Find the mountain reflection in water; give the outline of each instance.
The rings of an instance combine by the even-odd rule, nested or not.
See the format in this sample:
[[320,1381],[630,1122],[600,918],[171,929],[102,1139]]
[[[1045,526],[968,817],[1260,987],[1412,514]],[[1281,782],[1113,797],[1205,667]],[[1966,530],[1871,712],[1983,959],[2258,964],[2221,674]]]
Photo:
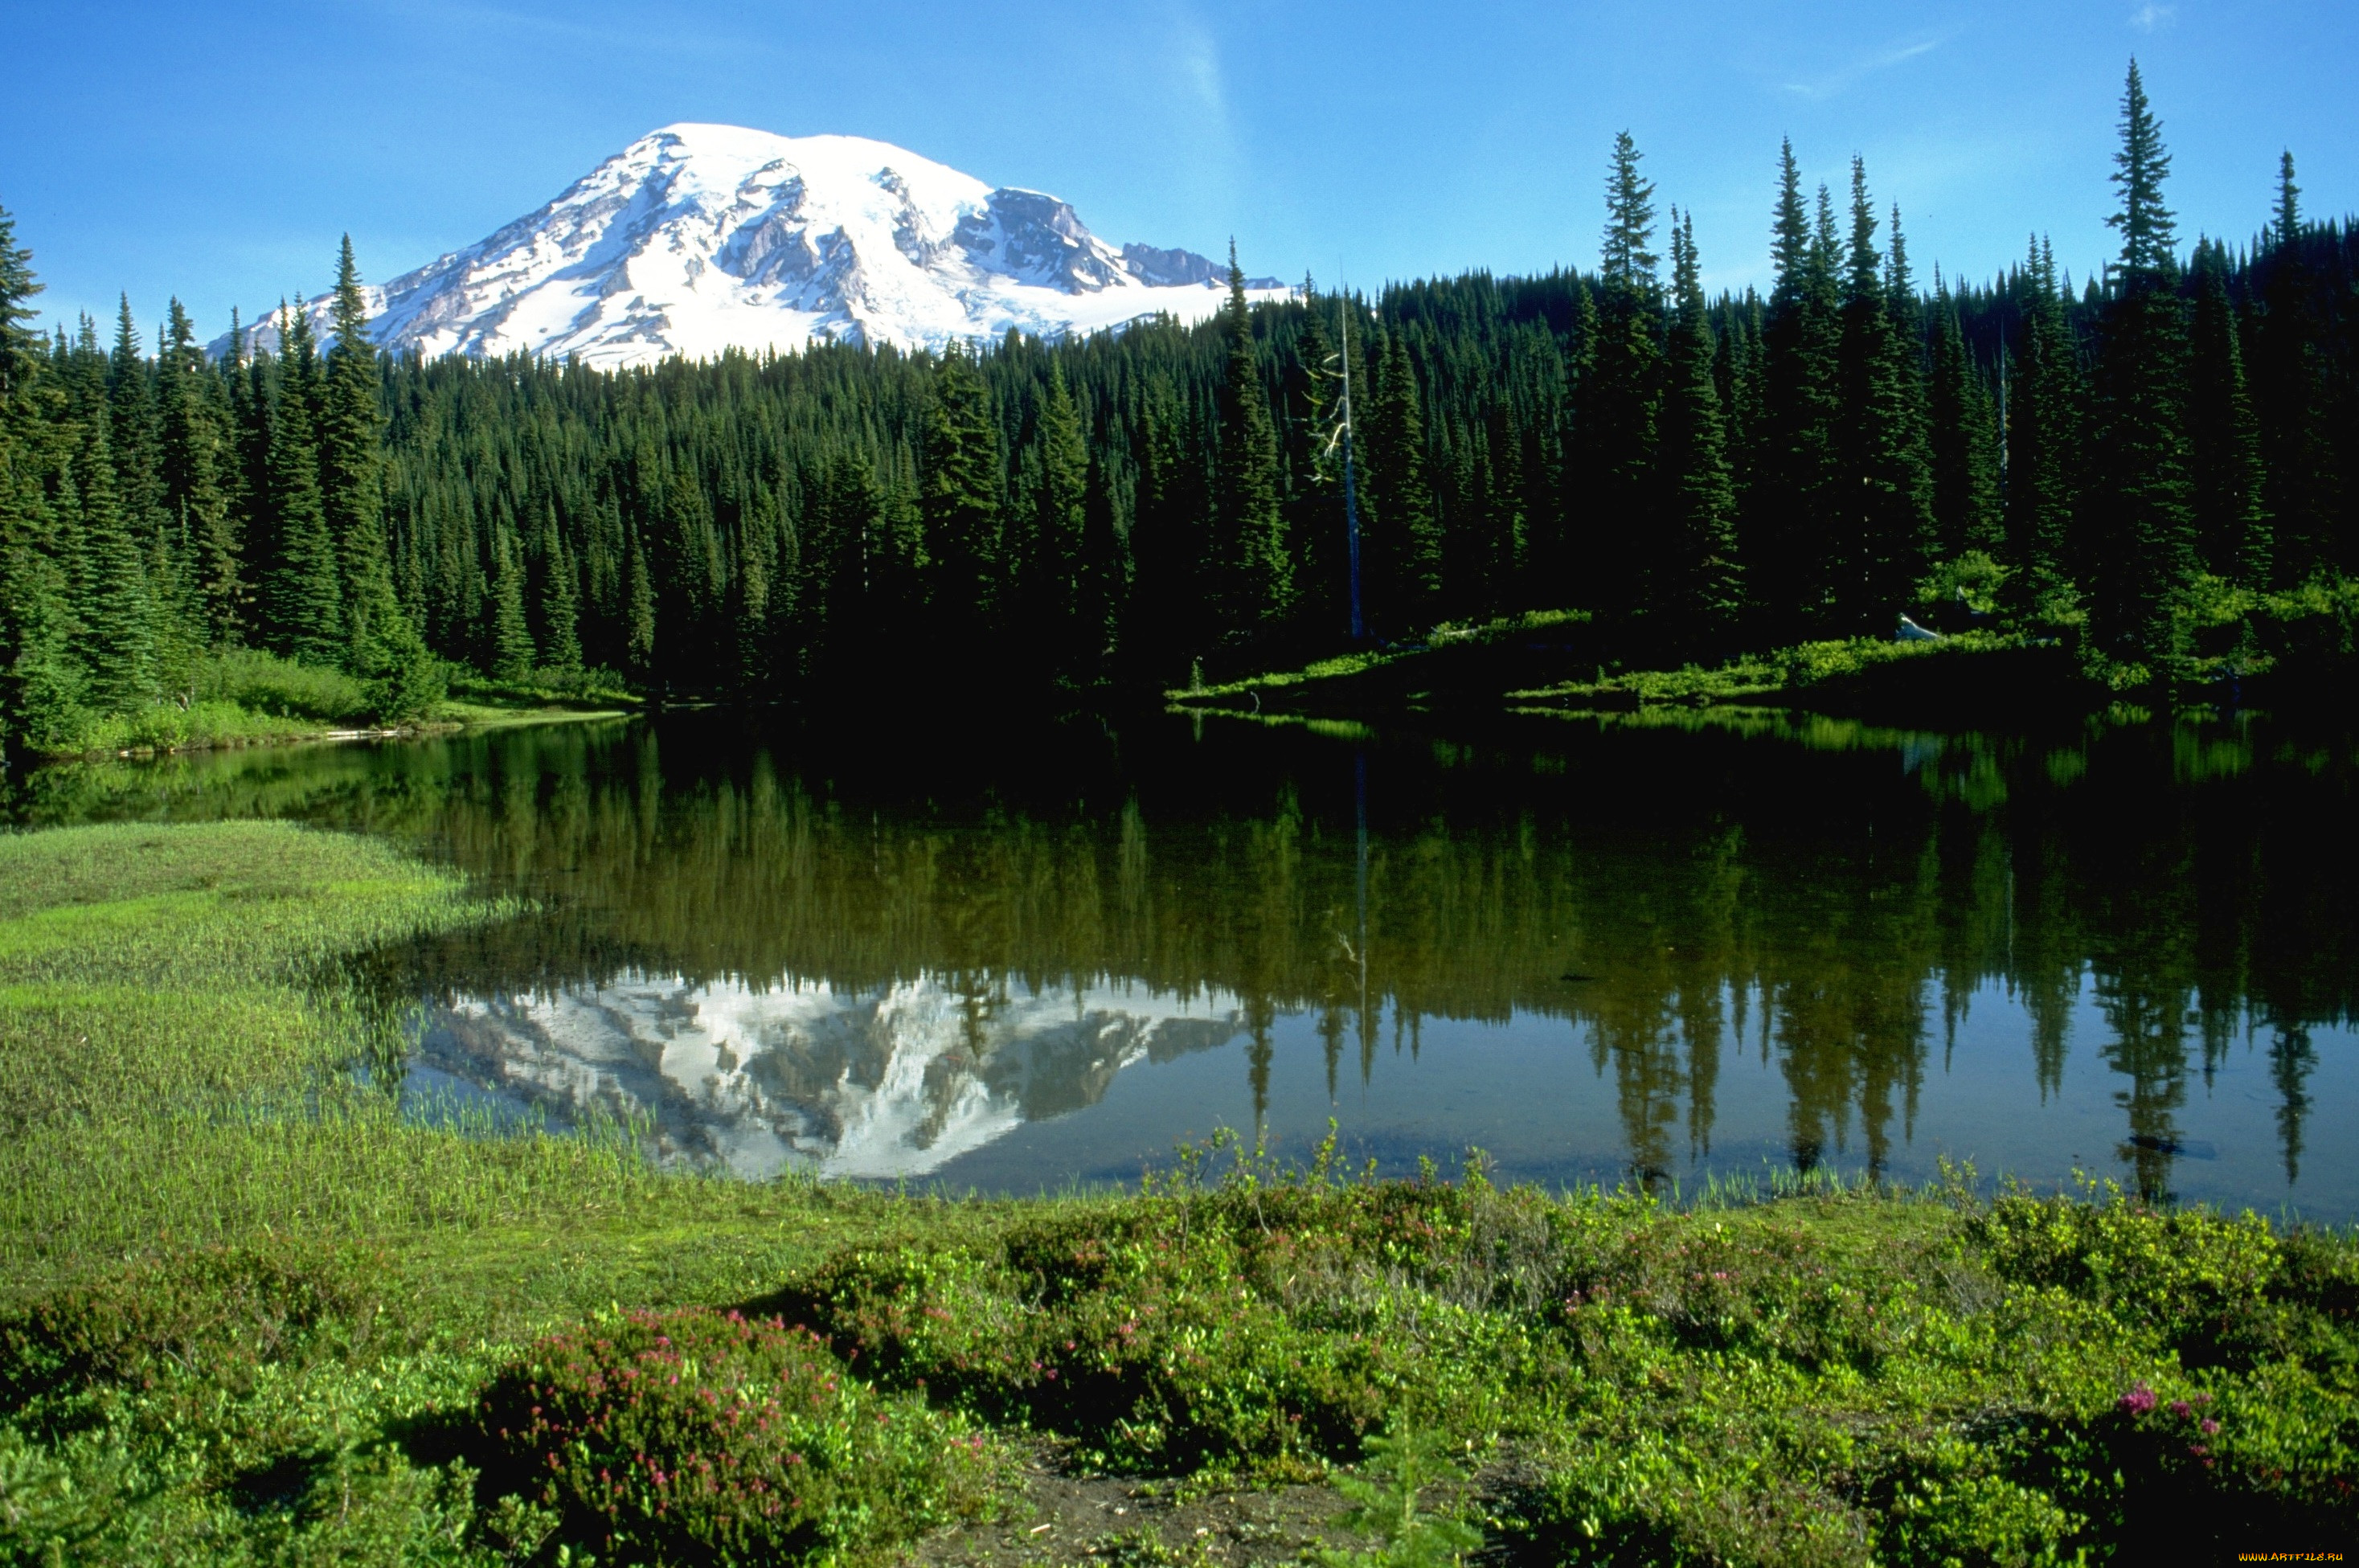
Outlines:
[[791,1168],[833,1177],[923,1177],[1018,1127],[1094,1105],[1124,1067],[1224,1045],[1243,1030],[1236,999],[1210,995],[1186,999],[1114,985],[1036,992],[1019,983],[971,985],[931,975],[879,988],[841,991],[822,982],[759,988],[734,981],[700,984],[683,976],[630,974],[549,994],[469,998],[433,1011],[421,1035],[411,1084],[430,1092],[452,1082],[545,1111],[554,1126],[575,1125],[592,1112],[654,1118],[658,1152],[668,1160],[767,1179]]
[[13,785],[18,822],[269,815],[393,835],[531,908],[517,919],[391,949],[373,960],[373,982],[433,1014],[416,1078],[573,1119],[602,1106],[652,1116],[669,1157],[756,1173],[795,1164],[1016,1191],[1124,1176],[1224,1122],[1299,1155],[1336,1116],[1346,1149],[1397,1171],[1483,1145],[1508,1178],[1660,1181],[1791,1163],[1926,1179],[1944,1155],[2050,1186],[2082,1169],[2146,1193],[2359,1219],[2359,736],[2256,718],[2093,723],[2030,734],[1908,732],[1832,719],[1719,713],[1507,722],[1455,736],[1159,718],[981,734],[914,724],[878,734],[696,712],[379,746],[306,748],[43,770]]

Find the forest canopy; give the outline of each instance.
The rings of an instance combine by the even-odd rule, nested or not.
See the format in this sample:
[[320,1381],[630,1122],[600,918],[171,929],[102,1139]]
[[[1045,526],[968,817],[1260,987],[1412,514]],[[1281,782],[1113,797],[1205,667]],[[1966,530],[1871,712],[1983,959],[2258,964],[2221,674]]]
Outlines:
[[1353,625],[1343,454],[1349,445],[1366,634],[1387,643],[1528,610],[1585,610],[1603,660],[1644,667],[1824,637],[1891,636],[1900,615],[2060,638],[2123,680],[2162,679],[2250,642],[2257,607],[2302,593],[2346,605],[2359,550],[2359,227],[2306,219],[2288,152],[2258,234],[2182,245],[2166,198],[2169,155],[2134,63],[2122,98],[2113,262],[2076,289],[2036,235],[2021,263],[1985,285],[1918,275],[1901,225],[1857,158],[1832,190],[1781,149],[1768,206],[1776,275],[1767,293],[1704,295],[1691,222],[1658,199],[1627,134],[1610,151],[1598,267],[1521,278],[1471,275],[1248,306],[1233,254],[1227,309],[1194,328],[1161,317],[1083,339],[1007,338],[921,353],[846,344],[609,372],[572,363],[392,356],[371,343],[349,240],[324,343],[289,310],[273,352],[208,356],[177,300],[151,341],[125,300],[112,331],[34,332],[36,274],[0,212],[0,721],[16,748],[69,749],[96,718],[243,691],[223,669],[333,671],[353,707],[392,717],[428,708],[454,674],[546,688],[603,675],[658,696],[770,701],[892,685],[1085,702],[1339,650]]

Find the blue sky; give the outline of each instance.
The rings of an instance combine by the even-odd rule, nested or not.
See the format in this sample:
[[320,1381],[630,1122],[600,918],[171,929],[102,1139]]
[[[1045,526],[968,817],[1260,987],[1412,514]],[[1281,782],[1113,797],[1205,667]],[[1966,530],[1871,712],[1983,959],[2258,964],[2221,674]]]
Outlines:
[[635,136],[673,120],[726,121],[791,134],[839,131],[887,139],[989,180],[1056,191],[1103,237],[1217,251],[1234,234],[1249,270],[1360,284],[1484,267],[1503,274],[1594,263],[1605,155],[1617,129],[1634,132],[1662,201],[1692,208],[1709,284],[1762,282],[1777,138],[1791,135],[1808,177],[1842,187],[1856,151],[1880,202],[1900,201],[1919,269],[1986,278],[2044,230],[2077,278],[2109,252],[2107,173],[2124,64],[2137,54],[2176,160],[2169,194],[2184,229],[2245,238],[2267,216],[2279,148],[2292,147],[2312,215],[2359,212],[2359,6],[2349,0],[2002,0],[1989,4],[1864,3],[1339,5],[864,0],[858,4],[351,0],[231,5],[15,3],[7,15],[8,91],[0,96],[0,200],[34,251],[51,315],[111,314],[121,289],[146,324],[178,293],[208,335],[290,290],[320,290],[347,229],[372,280],[407,270],[531,210]]

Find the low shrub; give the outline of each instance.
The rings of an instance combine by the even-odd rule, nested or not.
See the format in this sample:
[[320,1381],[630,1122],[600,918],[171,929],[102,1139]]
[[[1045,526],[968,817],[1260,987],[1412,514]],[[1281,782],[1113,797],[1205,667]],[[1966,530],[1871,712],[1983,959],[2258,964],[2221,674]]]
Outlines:
[[995,1421],[1016,1421],[1068,1435],[1109,1466],[1159,1473],[1243,1469],[1270,1478],[1317,1475],[1330,1460],[1351,1461],[1391,1411],[1450,1407],[1462,1426],[1498,1421],[1513,1389],[1544,1383],[1549,1368],[1530,1317],[1481,1310],[1494,1296],[1525,1294],[1480,1261],[1495,1232],[1487,1210],[1544,1208],[1534,1195],[1481,1194],[1436,1183],[1357,1186],[1289,1185],[1153,1198],[1108,1216],[1055,1217],[1016,1227],[994,1248],[842,1254],[782,1297],[878,1377]]
[[569,1538],[594,1542],[602,1562],[734,1564],[823,1558],[905,1541],[929,1527],[991,1511],[1001,1462],[992,1444],[960,1421],[909,1400],[878,1396],[806,1329],[695,1308],[669,1314],[636,1313],[541,1340],[486,1388],[478,1407],[486,1491],[516,1495],[561,1513]]
[[237,648],[218,651],[207,657],[196,672],[192,693],[195,702],[231,703],[258,714],[330,722],[353,722],[370,715],[371,697],[364,682],[341,670],[287,659],[259,649]]
[[618,672],[602,668],[572,669],[544,667],[526,672],[518,679],[508,680],[486,675],[453,665],[447,671],[448,694],[454,699],[506,702],[612,702],[636,705],[639,701],[628,680]]
[[231,1389],[249,1387],[262,1367],[357,1351],[369,1341],[382,1303],[368,1285],[364,1260],[281,1245],[204,1247],[138,1261],[115,1272],[56,1291],[0,1320],[0,1390],[11,1409],[46,1394],[111,1385],[147,1388],[185,1377]]
[[2217,1360],[2216,1347],[2241,1335],[2241,1324],[2262,1307],[2280,1270],[2279,1245],[2267,1224],[2252,1215],[2233,1219],[2201,1211],[2159,1211],[2132,1201],[2109,1182],[2092,1202],[2079,1203],[2017,1193],[2003,1196],[1971,1224],[1970,1240],[1999,1278],[2014,1284],[2060,1288],[2108,1309],[2117,1319],[2151,1330],[2164,1344],[2189,1359]]

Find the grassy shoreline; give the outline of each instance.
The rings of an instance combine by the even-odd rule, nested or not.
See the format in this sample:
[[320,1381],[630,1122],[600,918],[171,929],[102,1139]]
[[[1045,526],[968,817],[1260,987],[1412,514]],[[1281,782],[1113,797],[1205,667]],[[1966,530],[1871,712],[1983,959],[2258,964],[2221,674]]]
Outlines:
[[2359,1519],[2359,1241],[2202,1213],[2152,1213],[2102,1189],[2077,1199],[1815,1186],[1677,1209],[1637,1195],[1494,1190],[1475,1160],[1452,1181],[1364,1181],[1332,1166],[1281,1172],[1233,1144],[1199,1152],[1149,1192],[994,1201],[653,1173],[626,1138],[491,1136],[408,1122],[347,1069],[385,1046],[384,1023],[337,982],[341,957],[404,935],[499,917],[452,879],[375,842],[272,823],[54,829],[0,841],[0,1562],[599,1563],[834,1561],[1277,1562],[1316,1543],[1378,1547],[1339,1526],[1338,1468],[1385,1475],[1387,1432],[1469,1474],[1426,1494],[1511,1560],[1615,1563],[2068,1563],[2343,1543]]
[[1368,719],[1401,713],[1609,713],[1684,707],[1777,707],[1899,723],[2017,723],[2029,716],[2085,716],[2125,702],[2162,710],[2218,703],[2343,711],[2359,659],[2359,582],[2343,579],[2261,594],[2205,577],[2178,607],[2178,651],[2154,667],[2100,657],[2088,648],[2078,611],[2052,624],[1991,620],[1993,627],[1908,643],[1867,637],[1805,643],[1675,668],[1627,668],[1612,655],[1629,651],[1583,613],[1531,614],[1473,626],[1440,627],[1425,643],[1375,648],[1282,670],[1167,691],[1164,700],[1174,711]]
[[610,674],[550,670],[516,681],[491,681],[453,668],[445,671],[447,691],[420,712],[386,715],[366,683],[339,669],[283,659],[257,649],[227,648],[203,655],[173,697],[125,713],[72,712],[20,740],[27,756],[50,761],[143,757],[228,748],[432,735],[506,724],[612,717],[636,711],[640,701]]

